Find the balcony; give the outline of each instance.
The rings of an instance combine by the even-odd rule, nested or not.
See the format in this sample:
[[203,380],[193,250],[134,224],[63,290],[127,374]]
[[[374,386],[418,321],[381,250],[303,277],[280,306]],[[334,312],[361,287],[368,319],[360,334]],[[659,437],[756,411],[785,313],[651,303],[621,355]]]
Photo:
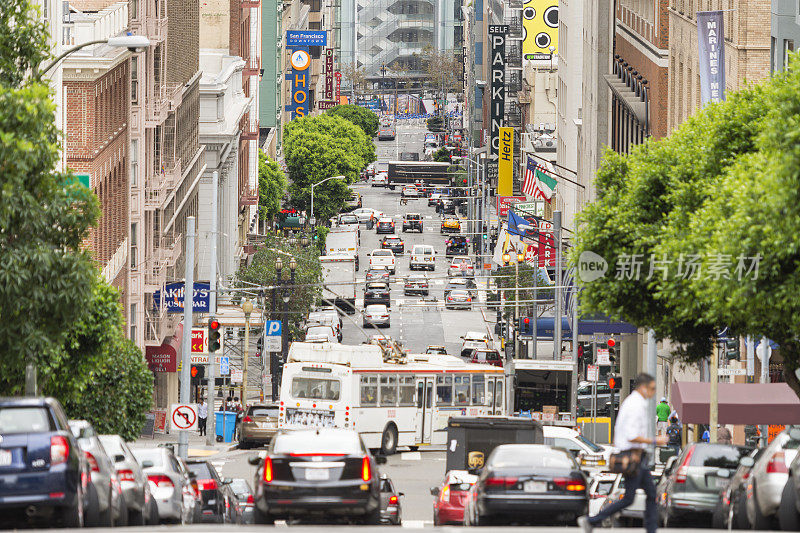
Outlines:
[[182,234],[169,234],[171,235],[161,237],[159,245],[155,247],[150,256],[142,267],[144,273],[145,289],[151,292],[161,287],[166,281],[166,277],[167,269],[175,266],[182,253]]
[[175,161],[171,166],[163,168],[147,178],[145,189],[145,209],[157,209],[161,207],[169,193],[179,181],[181,177],[181,166],[179,161]]
[[167,27],[168,21],[166,17],[148,17],[145,23],[145,30],[148,38],[152,41],[163,41],[166,37]]
[[250,113],[246,113],[242,118],[240,122],[241,139],[246,140],[257,140],[259,137],[259,124],[257,115],[251,117]]
[[248,186],[240,189],[239,207],[243,206],[258,205],[258,187],[253,187]]
[[508,45],[506,48],[506,66],[514,68],[522,68],[522,48],[521,43],[519,44]]
[[256,76],[260,76],[261,64],[260,57],[256,56],[255,57],[251,56],[252,57],[245,58],[245,65],[242,73],[243,77]]
[[521,40],[523,36],[523,27],[522,20],[521,16],[512,16],[506,18],[504,22],[508,26],[509,30],[507,37],[511,40]]
[[511,72],[506,74],[506,89],[507,93],[512,94],[516,94],[522,90],[522,81],[521,77],[518,72]]

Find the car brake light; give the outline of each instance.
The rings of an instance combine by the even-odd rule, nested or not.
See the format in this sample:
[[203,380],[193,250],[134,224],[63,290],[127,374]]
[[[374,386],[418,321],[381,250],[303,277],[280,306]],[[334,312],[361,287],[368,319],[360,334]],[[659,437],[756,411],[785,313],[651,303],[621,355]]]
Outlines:
[[216,481],[212,479],[201,479],[196,481],[199,489],[200,490],[217,490],[218,486]]
[[251,494],[250,493],[247,497],[246,502],[248,504],[254,504],[254,496]]
[[444,502],[448,502],[450,498],[450,489],[449,485],[445,485],[442,489],[440,493],[440,501]]
[[370,482],[372,474],[371,469],[371,465],[368,457],[365,456],[362,460],[362,470],[361,477],[364,482]]
[[486,479],[485,484],[488,486],[510,486],[516,484],[519,478],[513,477],[492,477]]
[[586,487],[585,483],[582,479],[555,478],[553,481],[556,486],[571,492],[585,491]]
[[396,505],[398,502],[398,498],[396,495],[392,495],[389,499],[389,502],[390,506],[392,504]]
[[245,416],[242,420],[242,422],[251,422],[253,421],[251,417],[247,416]]
[[51,446],[50,455],[51,465],[56,465],[66,463],[69,455],[69,443],[65,436],[56,435],[51,437]]
[[682,464],[677,470],[675,476],[675,483],[685,483],[686,481],[688,470],[688,466],[695,449],[693,446],[687,453]]
[[174,485],[172,481],[168,476],[164,475],[148,475],[148,480],[154,484],[159,488],[174,488]]
[[135,480],[132,470],[124,469],[122,470],[118,470],[118,476],[120,482],[134,482]]
[[771,459],[767,464],[766,469],[766,473],[780,473],[784,474],[788,473],[785,461],[785,454],[783,450],[774,453]]
[[95,458],[90,452],[86,451],[84,451],[85,456],[93,472],[98,472],[100,471],[99,466]]
[[263,482],[269,483],[273,481],[273,468],[272,461],[270,457],[266,457],[264,461],[263,476]]

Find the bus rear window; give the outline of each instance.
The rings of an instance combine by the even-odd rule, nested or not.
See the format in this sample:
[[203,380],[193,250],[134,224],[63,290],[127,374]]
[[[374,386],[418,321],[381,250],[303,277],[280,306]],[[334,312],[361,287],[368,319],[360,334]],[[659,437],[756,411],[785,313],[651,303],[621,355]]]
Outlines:
[[299,399],[322,399],[336,401],[340,399],[341,381],[334,379],[326,379],[296,376],[292,381],[291,391],[292,397]]

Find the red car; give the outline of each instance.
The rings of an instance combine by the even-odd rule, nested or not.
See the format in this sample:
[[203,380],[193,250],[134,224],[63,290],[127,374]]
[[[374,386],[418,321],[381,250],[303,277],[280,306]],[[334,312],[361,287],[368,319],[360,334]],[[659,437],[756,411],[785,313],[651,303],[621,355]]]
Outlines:
[[500,367],[504,365],[499,351],[491,349],[475,349],[472,353],[470,359],[470,363],[488,364]]
[[431,488],[431,494],[437,497],[433,506],[434,526],[449,524],[463,525],[464,510],[469,490],[477,481],[477,477],[463,470],[453,470],[448,472],[440,486]]

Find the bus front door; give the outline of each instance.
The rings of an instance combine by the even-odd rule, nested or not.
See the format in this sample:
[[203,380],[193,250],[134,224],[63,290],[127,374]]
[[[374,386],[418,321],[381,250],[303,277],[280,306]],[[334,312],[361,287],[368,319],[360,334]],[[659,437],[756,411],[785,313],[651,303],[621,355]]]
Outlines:
[[488,382],[488,410],[490,415],[503,415],[505,410],[504,407],[503,386],[504,378],[490,378]]
[[430,444],[431,440],[433,420],[432,398],[433,392],[433,378],[421,378],[417,380],[417,405],[418,409],[416,421],[417,427],[417,443],[422,444]]

